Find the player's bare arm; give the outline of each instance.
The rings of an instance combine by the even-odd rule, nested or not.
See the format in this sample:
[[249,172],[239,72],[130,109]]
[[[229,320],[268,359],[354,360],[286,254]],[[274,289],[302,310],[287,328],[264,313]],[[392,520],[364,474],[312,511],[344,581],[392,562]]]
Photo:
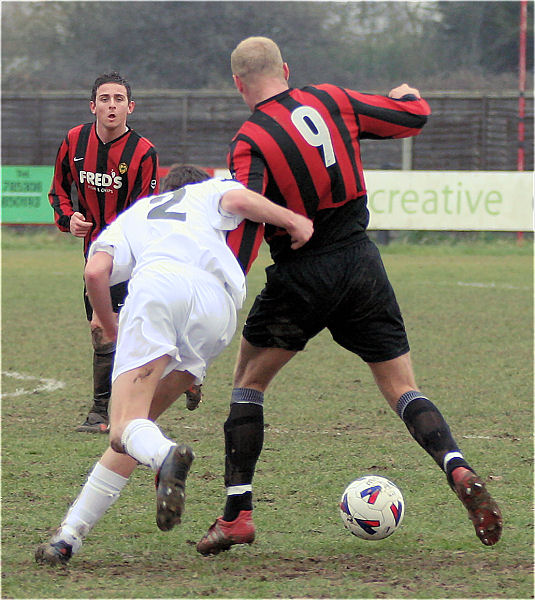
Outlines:
[[111,255],[106,252],[101,251],[97,251],[88,261],[85,268],[84,275],[87,291],[93,309],[98,318],[105,336],[111,340],[115,340],[117,335],[117,319],[113,309],[109,290],[110,286],[110,276],[113,264],[113,259]]
[[223,209],[256,222],[268,223],[286,229],[291,237],[292,242],[291,246],[294,250],[300,248],[309,240],[313,233],[313,224],[310,219],[278,205],[259,194],[250,190],[235,190],[225,193],[220,201]]
[[420,91],[416,88],[410,87],[408,84],[404,83],[392,89],[388,94],[388,96],[394,99],[399,99],[407,95],[413,95],[417,97],[417,98],[421,98]]

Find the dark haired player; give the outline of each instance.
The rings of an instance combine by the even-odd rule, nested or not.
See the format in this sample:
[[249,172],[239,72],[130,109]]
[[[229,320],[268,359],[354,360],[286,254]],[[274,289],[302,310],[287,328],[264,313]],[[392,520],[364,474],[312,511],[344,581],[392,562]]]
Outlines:
[[[134,109],[135,103],[132,99],[130,84],[117,71],[98,76],[91,90],[90,109],[96,118],[94,122],[80,125],[71,129],[59,147],[49,199],[55,213],[55,222],[60,230],[84,239],[84,254],[86,258],[91,244],[105,227],[113,221],[117,215],[138,199],[158,192],[158,156],[153,144],[128,126],[127,119]],[[109,428],[108,405],[111,392],[111,374],[116,344],[107,338],[93,311],[84,287],[84,299],[87,318],[90,323],[93,349],[93,404],[84,423],[77,427],[77,431],[108,433]],[[110,287],[113,307],[116,315],[124,302],[127,289],[127,281]],[[71,188],[76,185],[77,203],[72,199]]]

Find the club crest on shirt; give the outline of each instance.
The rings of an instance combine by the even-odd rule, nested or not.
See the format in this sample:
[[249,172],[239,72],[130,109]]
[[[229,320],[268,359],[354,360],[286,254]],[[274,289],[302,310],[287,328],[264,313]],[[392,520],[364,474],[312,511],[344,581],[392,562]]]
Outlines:
[[122,162],[121,162],[118,167],[119,172],[121,175],[127,172],[128,168],[128,166],[126,163]]

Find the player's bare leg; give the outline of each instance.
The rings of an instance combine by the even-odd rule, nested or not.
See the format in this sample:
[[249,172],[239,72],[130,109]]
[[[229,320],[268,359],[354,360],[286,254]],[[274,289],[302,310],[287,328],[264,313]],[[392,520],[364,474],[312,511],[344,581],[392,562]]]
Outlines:
[[147,465],[156,471],[156,496],[157,502],[156,521],[159,528],[166,532],[180,522],[185,504],[185,483],[194,455],[192,449],[184,444],[178,445],[164,436],[150,416],[162,414],[194,380],[194,376],[186,372],[171,372],[164,380],[160,379],[170,358],[165,355],[143,366],[120,375],[115,379],[112,396],[110,441],[112,448],[119,452],[124,451],[141,463]]
[[234,544],[252,543],[255,537],[255,529],[252,518],[252,482],[256,463],[263,445],[263,392],[281,368],[294,356],[295,352],[274,348],[256,348],[242,338],[240,351],[236,365],[230,412],[224,426],[226,451],[225,480],[227,499],[223,516],[215,521],[197,545],[197,551],[204,555],[215,554],[227,550]]
[[[185,504],[185,484],[187,475],[194,457],[194,453],[189,446],[182,444],[170,449],[156,476],[157,500],[157,515],[156,519],[158,527],[163,531],[167,531],[180,523]],[[194,376],[187,372],[172,371],[159,382],[154,394],[149,413],[149,419],[154,420],[168,408],[187,388],[191,389]]]
[[124,451],[121,439],[124,429],[128,422],[135,419],[147,419],[155,393],[165,368],[169,361],[169,357],[165,355],[154,360],[144,365],[125,372],[118,375],[113,384],[112,397],[110,412],[110,445],[119,453]]
[[277,348],[263,348],[254,346],[242,337],[240,348],[236,363],[234,377],[234,387],[240,387],[256,389],[262,392],[266,390],[269,384],[285,364],[287,364],[298,352]]
[[468,515],[474,526],[476,534],[484,545],[494,545],[499,540],[502,529],[502,517],[499,507],[486,488],[485,484],[466,461],[456,443],[444,418],[436,406],[417,389],[410,359],[411,354],[407,353],[393,360],[376,363],[368,363],[378,386],[387,401],[405,423],[412,436],[435,461],[446,474],[449,484],[468,511]]
[[[59,529],[49,541],[36,547],[35,557],[37,562],[52,565],[66,565],[71,558],[81,547],[83,540],[109,507],[114,503],[139,461],[158,469],[157,498],[157,523],[161,530],[168,530],[180,521],[185,501],[185,480],[193,458],[193,452],[185,445],[178,446],[163,436],[153,421],[169,407],[194,381],[194,377],[188,373],[173,371],[163,379],[159,378],[169,358],[163,357],[156,365],[151,364],[118,377],[114,386],[114,399],[111,406],[112,425],[116,426],[110,437],[119,452],[109,446],[89,476],[80,494],[69,510]],[[129,438],[128,443],[142,455],[135,458],[124,452],[119,432],[124,431],[124,426],[137,421],[134,433],[141,434],[142,441]],[[133,404],[123,402],[124,394],[132,394]],[[154,456],[154,447],[160,450],[160,459]]]
[[148,418],[154,421],[170,407],[182,394],[187,392],[194,385],[195,377],[188,372],[184,371],[172,371],[160,380],[156,388],[150,407]]
[[69,509],[60,526],[48,542],[38,545],[35,554],[35,558],[38,563],[47,564],[53,566],[63,566],[67,564],[73,555],[81,549],[83,541],[104,514],[118,498],[128,479],[138,463],[128,455],[117,453],[108,447],[102,457],[89,474],[87,480],[78,496]]
[[409,352],[395,359],[381,362],[372,363],[368,363],[378,387],[392,409],[396,412],[399,398],[408,391],[417,389]]

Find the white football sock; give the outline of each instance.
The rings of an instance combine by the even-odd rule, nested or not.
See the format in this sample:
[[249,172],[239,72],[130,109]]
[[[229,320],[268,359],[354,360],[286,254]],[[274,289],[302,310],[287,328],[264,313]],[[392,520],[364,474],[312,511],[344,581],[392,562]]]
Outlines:
[[82,541],[107,510],[118,498],[128,479],[103,466],[98,462],[90,473],[80,493],[68,511],[58,531],[50,541],[54,542],[62,540],[72,545],[72,550],[75,554],[82,545]]
[[153,422],[147,419],[134,419],[128,423],[124,430],[121,438],[121,442],[126,452],[132,457],[140,463],[149,467],[157,472],[171,448],[177,444],[164,436],[158,426]]

